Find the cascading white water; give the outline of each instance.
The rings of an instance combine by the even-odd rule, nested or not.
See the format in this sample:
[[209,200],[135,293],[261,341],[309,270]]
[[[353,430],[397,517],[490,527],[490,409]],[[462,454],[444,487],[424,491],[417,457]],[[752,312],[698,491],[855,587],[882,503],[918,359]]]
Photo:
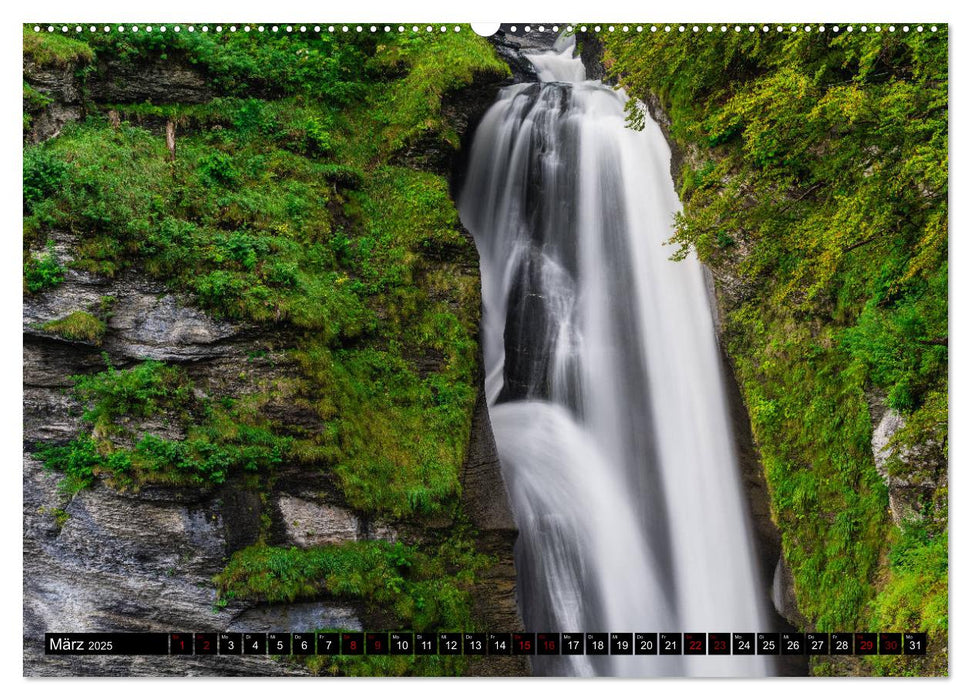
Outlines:
[[[516,552],[520,604],[527,630],[573,632],[756,632],[765,619],[730,427],[715,335],[700,264],[692,257],[678,263],[669,259],[673,217],[680,207],[669,173],[670,151],[657,125],[649,119],[641,133],[625,127],[625,94],[585,78],[572,38],[561,37],[551,51],[529,55],[542,82],[506,87],[478,125],[459,205],[462,220],[475,237],[481,260],[484,311],[482,335],[487,372],[486,389],[503,471],[520,534]],[[762,675],[771,671],[764,657],[535,656],[534,671],[554,675]]]

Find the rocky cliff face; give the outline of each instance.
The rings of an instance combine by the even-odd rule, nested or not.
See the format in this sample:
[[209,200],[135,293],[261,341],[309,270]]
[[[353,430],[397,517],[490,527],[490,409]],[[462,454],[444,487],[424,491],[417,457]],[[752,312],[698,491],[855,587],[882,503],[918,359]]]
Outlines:
[[25,57],[23,66],[24,78],[27,83],[50,101],[46,105],[31,104],[26,95],[24,101],[24,111],[33,115],[29,136],[30,142],[37,143],[57,135],[64,124],[80,119],[82,112],[82,82],[76,75],[75,66],[40,66]]
[[900,412],[886,405],[886,397],[880,392],[872,391],[868,398],[872,429],[871,447],[876,468],[887,487],[891,517],[895,525],[899,527],[939,515],[925,513],[925,504],[933,502],[932,497],[936,489],[947,489],[948,481],[946,450],[939,440],[927,439],[908,447],[896,445],[894,438],[908,426],[906,420]]
[[[29,451],[24,454],[24,665],[28,675],[194,674],[198,673],[261,674],[293,671],[267,659],[246,659],[243,664],[204,660],[185,665],[166,659],[149,661],[125,657],[76,657],[42,658],[41,645],[45,631],[148,631],[229,629],[254,610],[237,603],[216,611],[212,577],[222,569],[226,557],[234,550],[253,543],[259,532],[265,496],[235,483],[207,490],[146,487],[135,493],[120,493],[102,484],[68,498],[57,489],[58,475],[47,473]],[[253,331],[216,322],[163,289],[134,274],[109,282],[83,273],[69,272],[66,282],[56,289],[24,301],[24,442],[28,449],[38,442],[66,443],[80,431],[81,406],[67,394],[73,376],[101,366],[102,351],[121,367],[148,357],[186,363],[203,386],[231,388],[241,383],[238,366],[261,341]],[[111,318],[101,348],[89,343],[66,341],[37,327],[78,308],[86,308],[106,294],[115,297],[117,313]],[[304,606],[302,621],[319,625],[342,619],[352,628],[361,626],[357,612],[343,605],[320,603],[311,611]],[[264,615],[264,629],[281,629],[290,612],[285,608]],[[294,497],[282,490],[267,498],[269,507]],[[283,371],[267,363],[254,374],[265,376]],[[165,426],[157,426],[152,432],[164,434]],[[60,241],[66,252],[70,241]]]
[[[40,652],[44,631],[292,630],[322,627],[362,628],[361,613],[355,607],[333,601],[287,606],[250,606],[236,602],[218,610],[212,579],[232,552],[257,541],[263,516],[277,524],[281,543],[297,545],[364,539],[390,534],[365,524],[341,504],[333,484],[284,471],[275,489],[267,494],[234,482],[212,490],[148,487],[122,494],[102,484],[69,498],[57,491],[58,475],[47,473],[28,451],[24,456],[24,578],[25,672],[29,674],[271,674],[303,671],[268,659],[246,659],[244,664],[204,659],[187,665],[166,659],[150,661],[123,657],[63,657],[50,661]],[[72,377],[101,366],[104,352],[118,368],[149,358],[184,364],[204,391],[224,393],[244,392],[244,387],[294,372],[272,354],[246,362],[269,341],[259,330],[215,321],[164,288],[134,273],[111,281],[69,270],[64,285],[24,301],[24,443],[29,448],[38,442],[66,443],[80,431],[81,406],[65,392],[73,385]],[[93,304],[106,295],[116,300],[102,345],[61,339],[38,326]],[[62,238],[58,246],[67,259],[71,239]],[[140,427],[165,436],[166,425]],[[297,410],[284,418],[296,424],[303,418]]]
[[[306,669],[288,661],[249,657],[221,658],[43,657],[43,633],[55,631],[301,631],[319,628],[382,629],[382,614],[343,600],[320,599],[289,605],[256,605],[235,600],[217,607],[213,577],[223,569],[230,554],[265,537],[270,545],[303,547],[376,539],[412,542],[435,540],[450,523],[408,524],[377,520],[351,509],[327,473],[309,473],[293,465],[281,465],[269,489],[233,479],[219,487],[192,489],[152,486],[124,493],[101,483],[68,497],[58,489],[59,475],[46,472],[32,451],[38,443],[66,444],[80,432],[82,407],[70,394],[74,376],[101,370],[106,356],[114,367],[125,368],[149,358],[181,365],[198,391],[215,396],[238,396],[267,383],[285,381],[299,372],[281,349],[289,346],[286,329],[218,321],[191,305],[193,301],[135,271],[108,279],[68,268],[75,240],[68,233],[54,233],[55,254],[67,267],[64,284],[24,299],[23,320],[24,358],[24,675],[303,675]],[[508,506],[484,399],[480,390],[462,477],[463,507],[478,532],[476,547],[497,562],[475,585],[476,616],[492,630],[521,630],[516,604],[512,548],[517,534]],[[25,80],[50,100],[26,137],[36,142],[56,136],[61,125],[84,115],[85,107],[139,100],[201,102],[213,96],[202,76],[177,62],[159,62],[126,72],[115,66],[101,65],[84,85],[73,69],[41,70],[25,63]],[[71,340],[41,327],[74,312],[94,310],[107,298],[112,299],[104,333],[96,340]],[[447,98],[448,116],[459,134],[492,101],[495,85]],[[313,431],[319,419],[306,409],[283,401],[263,407],[277,423]],[[468,672],[477,675],[528,674],[528,665],[519,657],[501,663],[473,664]],[[178,429],[157,420],[137,426],[140,430],[179,440]],[[450,164],[432,152],[431,160],[446,171]]]

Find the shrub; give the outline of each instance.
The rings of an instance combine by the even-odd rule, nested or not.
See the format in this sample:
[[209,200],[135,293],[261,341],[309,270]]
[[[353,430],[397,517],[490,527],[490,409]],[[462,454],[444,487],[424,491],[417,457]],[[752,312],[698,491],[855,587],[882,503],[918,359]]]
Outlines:
[[67,173],[67,167],[63,160],[55,153],[42,147],[33,147],[24,149],[23,166],[23,199],[25,214],[29,214],[33,212],[35,205],[47,198],[63,184]]
[[94,440],[89,435],[82,435],[66,445],[60,446],[51,445],[41,446],[35,454],[44,463],[45,469],[59,471],[65,474],[65,478],[60,482],[59,487],[63,492],[72,495],[93,484],[96,471],[103,461]]
[[315,156],[320,156],[332,152],[333,144],[330,134],[322,123],[320,119],[315,116],[310,116],[306,121],[303,128],[305,136],[305,151],[308,155]]
[[240,175],[229,155],[218,151],[213,151],[200,159],[197,165],[204,183],[211,186],[221,186],[230,187],[238,184]]
[[87,406],[83,418],[102,432],[115,432],[114,422],[123,417],[148,418],[162,411],[184,407],[191,397],[191,385],[181,370],[154,360],[148,360],[129,369],[119,370],[109,365],[108,370],[92,375],[75,376],[74,395]]
[[49,242],[47,246],[47,253],[37,258],[29,256],[24,268],[24,286],[31,294],[55,287],[64,281],[64,269],[57,256],[53,242]]

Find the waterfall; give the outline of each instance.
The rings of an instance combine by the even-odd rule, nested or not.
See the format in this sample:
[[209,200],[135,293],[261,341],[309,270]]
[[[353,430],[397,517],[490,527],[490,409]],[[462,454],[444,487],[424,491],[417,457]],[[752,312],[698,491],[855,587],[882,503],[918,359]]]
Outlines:
[[[482,339],[486,366],[486,392],[503,471],[520,534],[516,551],[520,606],[527,630],[570,632],[764,632],[765,614],[729,419],[717,345],[701,265],[693,256],[681,262],[670,261],[673,218],[680,206],[669,172],[670,151],[658,126],[651,119],[641,133],[625,127],[625,93],[586,79],[571,37],[561,37],[551,50],[528,55],[541,81],[505,87],[476,129],[459,206],[462,221],[473,234],[480,253],[483,293]],[[772,671],[764,656],[537,656],[533,670],[545,675],[763,675]]]

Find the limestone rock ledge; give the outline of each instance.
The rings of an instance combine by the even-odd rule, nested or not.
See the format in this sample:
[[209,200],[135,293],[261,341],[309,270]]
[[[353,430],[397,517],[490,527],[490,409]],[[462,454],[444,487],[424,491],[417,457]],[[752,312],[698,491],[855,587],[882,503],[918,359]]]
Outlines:
[[895,409],[884,406],[883,397],[873,392],[868,399],[873,430],[871,444],[876,469],[887,487],[890,513],[894,524],[902,528],[906,523],[921,521],[924,517],[924,504],[932,502],[935,489],[946,487],[947,473],[947,463],[943,445],[931,441],[908,447],[901,447],[894,444],[894,436],[906,427],[906,418]]

